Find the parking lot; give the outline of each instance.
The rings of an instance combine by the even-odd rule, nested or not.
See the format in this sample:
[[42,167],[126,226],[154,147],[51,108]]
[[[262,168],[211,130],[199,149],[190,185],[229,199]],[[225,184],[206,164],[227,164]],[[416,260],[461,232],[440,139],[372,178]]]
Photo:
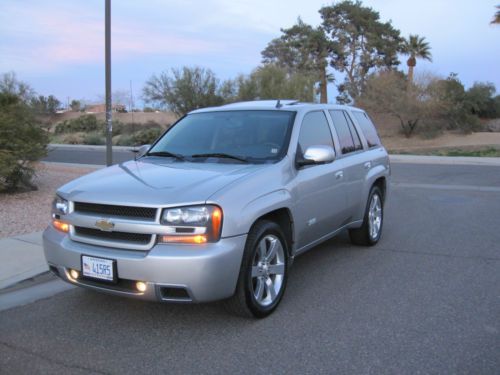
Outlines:
[[383,374],[447,373],[498,374],[500,359],[500,166],[431,165],[394,163],[392,192],[386,207],[384,232],[380,242],[374,249],[351,246],[346,232],[296,259],[292,269],[285,297],[277,311],[265,320],[247,320],[228,315],[220,303],[205,305],[156,304],[118,298],[79,289],[73,289],[43,300],[0,313],[0,373],[128,374],[137,373],[273,373],[316,373]]

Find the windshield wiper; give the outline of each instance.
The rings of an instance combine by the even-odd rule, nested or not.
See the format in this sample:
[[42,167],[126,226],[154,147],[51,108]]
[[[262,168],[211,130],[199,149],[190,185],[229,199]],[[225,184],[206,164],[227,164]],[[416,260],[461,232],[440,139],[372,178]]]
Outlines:
[[237,156],[224,153],[204,153],[202,154],[195,154],[190,156],[193,158],[213,157],[220,158],[224,158],[237,160],[246,163],[250,162],[248,160],[242,157]]
[[150,152],[145,155],[147,156],[151,156],[168,157],[172,157],[178,160],[184,161],[185,159],[186,158],[182,155],[173,153],[166,151],[160,151],[156,152]]

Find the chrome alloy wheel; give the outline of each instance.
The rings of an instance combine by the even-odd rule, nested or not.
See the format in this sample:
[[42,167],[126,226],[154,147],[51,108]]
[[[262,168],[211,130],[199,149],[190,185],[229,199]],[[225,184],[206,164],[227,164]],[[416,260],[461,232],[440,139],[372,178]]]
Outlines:
[[378,238],[382,223],[382,205],[380,197],[378,194],[373,194],[371,199],[369,208],[368,217],[369,232],[371,239],[376,239]]
[[262,306],[269,306],[275,301],[280,292],[283,285],[285,271],[285,253],[281,242],[277,236],[270,234],[262,238],[258,245],[253,261],[251,272],[253,295],[257,303]]

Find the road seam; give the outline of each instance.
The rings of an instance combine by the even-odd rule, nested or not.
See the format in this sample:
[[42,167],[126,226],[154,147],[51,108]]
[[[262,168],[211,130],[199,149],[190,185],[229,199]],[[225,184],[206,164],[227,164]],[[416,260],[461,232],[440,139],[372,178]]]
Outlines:
[[492,257],[475,256],[461,255],[455,255],[451,254],[439,253],[421,252],[417,251],[399,250],[376,247],[373,249],[376,251],[381,251],[401,253],[423,255],[439,257],[443,257],[461,259],[481,260],[494,261],[500,261],[500,258]]

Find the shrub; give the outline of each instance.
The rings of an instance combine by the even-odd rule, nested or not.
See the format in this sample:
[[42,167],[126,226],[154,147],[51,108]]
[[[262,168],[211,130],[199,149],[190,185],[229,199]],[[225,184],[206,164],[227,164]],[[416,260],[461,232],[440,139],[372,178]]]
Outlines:
[[83,138],[82,134],[76,133],[72,133],[70,134],[64,135],[62,138],[62,142],[65,144],[82,144],[83,142],[84,136]]
[[139,145],[150,144],[154,142],[162,133],[162,129],[153,128],[148,129],[142,130],[134,134],[134,137],[135,145]]
[[452,74],[446,79],[441,79],[429,76],[427,80],[408,85],[401,72],[383,72],[370,76],[366,83],[366,88],[356,103],[369,111],[387,113],[397,118],[400,122],[403,133],[408,137],[417,132],[428,138],[438,135],[443,129],[452,130],[459,130],[465,133],[483,130],[483,126],[476,114],[475,110],[482,108],[478,92],[483,87],[476,87],[472,94],[466,92],[463,85],[458,79],[456,75]]
[[135,141],[135,137],[132,135],[120,135],[118,136],[117,136],[115,141],[114,144],[118,146],[134,146],[135,144],[134,139]]
[[36,189],[31,180],[34,174],[33,163],[45,155],[48,142],[48,137],[46,131],[42,128],[33,115],[31,111],[21,100],[19,96],[6,93],[0,93],[0,191],[11,191],[21,188]]
[[143,124],[134,122],[127,123],[123,123],[118,121],[113,123],[113,135],[130,134],[146,129],[163,129],[163,126],[158,123],[151,120]]
[[95,133],[90,133],[85,135],[83,139],[83,143],[89,145],[103,145],[107,142],[105,142],[105,138],[102,134],[93,132]]
[[85,132],[85,133],[101,131],[104,132],[105,126],[104,122],[97,119],[95,115],[87,114],[74,119],[64,121],[58,124],[55,129],[55,134],[59,134],[81,132]]
[[483,127],[477,115],[474,114],[474,103],[466,92],[464,87],[456,75],[452,73],[447,79],[437,80],[429,85],[429,93],[435,102],[439,112],[439,116],[447,125],[447,129],[454,130],[459,130],[465,133],[482,130]]
[[[408,84],[400,72],[382,72],[378,74],[370,76],[366,83],[366,87],[361,97],[355,103],[371,112],[387,113],[399,120],[402,132],[406,137],[410,137],[417,131],[417,127],[422,128],[421,124],[424,120],[428,121],[431,116],[431,104],[429,100],[426,96],[425,88],[414,84],[409,91],[407,88]],[[427,125],[426,129],[431,129]]]

